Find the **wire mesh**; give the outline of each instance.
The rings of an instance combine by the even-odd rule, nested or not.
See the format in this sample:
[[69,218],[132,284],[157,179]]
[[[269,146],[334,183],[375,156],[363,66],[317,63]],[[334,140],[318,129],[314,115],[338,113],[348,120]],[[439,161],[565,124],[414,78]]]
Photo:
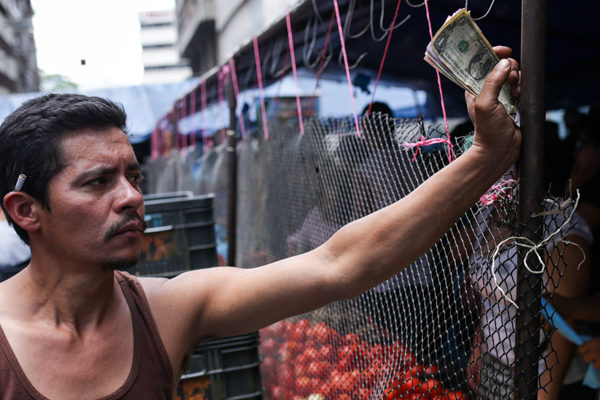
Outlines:
[[[532,261],[527,266],[519,265],[518,249],[525,245],[517,219],[518,201],[518,172],[513,168],[423,256],[394,277],[354,299],[334,303],[308,314],[282,321],[261,331],[262,376],[267,399],[379,399],[383,398],[436,399],[511,398],[514,392],[515,356],[516,272],[520,268],[541,268]],[[353,118],[311,120],[302,137],[294,126],[270,126],[270,140],[264,140],[259,132],[239,145],[238,255],[237,266],[253,267],[308,251],[322,244],[343,225],[400,199],[449,162],[445,145],[434,145],[408,150],[402,144],[418,142],[423,137],[441,137],[438,127],[425,124],[422,120],[395,120],[384,114],[374,113],[360,121],[361,136],[357,135]],[[545,240],[533,251],[533,261],[543,260],[542,281],[551,297],[565,271],[564,252],[573,245],[560,241],[582,223],[577,215],[572,215],[573,202],[566,205],[548,198],[541,224]],[[544,356],[539,365],[539,376],[558,365],[548,344],[551,332],[540,331],[541,322],[539,317],[528,329],[528,335],[540,336],[539,349]],[[469,138],[458,138],[454,142],[459,155]]]

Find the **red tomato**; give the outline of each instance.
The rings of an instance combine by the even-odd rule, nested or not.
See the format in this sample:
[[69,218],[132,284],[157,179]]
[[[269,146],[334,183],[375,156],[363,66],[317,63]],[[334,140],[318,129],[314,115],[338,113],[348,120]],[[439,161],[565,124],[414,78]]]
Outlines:
[[349,345],[358,344],[363,341],[362,340],[357,334],[353,333],[348,333],[350,334],[346,334],[343,338],[343,344],[345,345]]
[[305,397],[309,395],[311,393],[312,389],[311,381],[309,377],[307,376],[301,376],[296,379],[296,393],[301,396]]
[[359,353],[358,344],[353,344],[355,345],[345,345],[340,348],[339,353],[339,358],[347,358],[351,360],[352,360],[356,359]]
[[415,388],[419,387],[420,389],[421,381],[416,377],[412,376],[408,376],[408,377],[404,382],[400,384],[400,392],[405,394],[409,394],[415,391]]
[[372,361],[382,359],[384,356],[384,349],[382,345],[380,344],[376,344],[370,349],[369,354],[369,359]]
[[362,387],[358,389],[359,398],[362,399],[370,399],[371,397],[371,389]]
[[332,346],[328,345],[323,345],[318,348],[318,353],[317,357],[323,360],[331,360],[331,359],[334,355],[333,351]]
[[277,351],[279,346],[275,339],[274,339],[270,337],[263,340],[262,339],[260,346],[263,351],[267,354],[272,354],[276,351]]
[[421,386],[421,390],[423,393],[427,393],[431,395],[436,395],[438,394],[440,389],[442,388],[440,382],[436,379],[428,379],[428,380],[422,383]]
[[316,348],[312,347],[307,347],[302,354],[307,358],[305,359],[309,362],[318,359],[319,355],[318,356],[318,351]]
[[436,365],[431,365],[424,369],[425,374],[431,375],[435,374],[440,371]]
[[273,400],[278,400],[283,399],[282,394],[283,396],[283,392],[280,386],[273,386],[270,393]]

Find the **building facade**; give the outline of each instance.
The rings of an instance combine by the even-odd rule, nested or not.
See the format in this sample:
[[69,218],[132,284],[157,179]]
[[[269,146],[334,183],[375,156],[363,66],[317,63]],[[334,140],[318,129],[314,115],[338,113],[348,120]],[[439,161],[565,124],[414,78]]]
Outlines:
[[181,57],[178,50],[177,41],[178,40],[175,14],[174,10],[162,10],[160,11],[151,11],[139,13],[138,17],[140,25],[140,39],[142,47],[142,59],[144,68],[143,81],[144,84],[170,83],[184,81],[192,76],[192,69],[190,68],[186,59]]
[[206,0],[176,0],[176,9],[179,38],[179,53],[189,60],[195,76],[203,74],[214,66],[224,64],[238,48],[246,44],[255,36],[259,34],[271,24],[285,16],[285,12],[291,9],[299,0],[230,0],[226,1]]
[[33,11],[29,0],[0,0],[0,95],[4,94],[39,91],[40,82],[36,56],[36,48],[33,33],[33,27],[32,23]]

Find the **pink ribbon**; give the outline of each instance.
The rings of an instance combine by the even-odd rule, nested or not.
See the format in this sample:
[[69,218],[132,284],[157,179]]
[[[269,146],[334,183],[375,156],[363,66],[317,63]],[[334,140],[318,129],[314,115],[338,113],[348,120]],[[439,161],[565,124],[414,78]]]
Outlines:
[[256,69],[257,78],[259,89],[261,104],[262,120],[265,140],[269,139],[268,125],[267,120],[265,105],[263,87],[261,67],[259,50],[257,37],[254,37],[253,40],[254,50]]
[[506,194],[509,199],[511,198],[511,195],[507,193],[514,188],[517,183],[517,181],[513,179],[506,180],[502,179],[497,184],[492,186],[484,195],[482,195],[479,201],[483,204],[487,206],[492,204],[501,197]]
[[206,151],[207,142],[206,121],[207,123],[206,114],[207,99],[206,92],[206,79],[203,79],[201,83],[201,111],[202,119],[201,117],[202,125],[202,131],[203,151]]
[[299,88],[298,83],[296,66],[294,49],[293,40],[293,35],[291,25],[290,16],[287,12],[286,17],[287,30],[288,36],[289,48],[293,73],[293,77],[295,82],[296,90],[296,97],[298,117],[301,135],[303,135],[304,131],[302,113],[301,104],[299,94]]
[[[453,147],[451,146],[449,129],[448,125],[442,87],[439,71],[436,70],[438,85],[440,94],[441,104],[445,126],[448,144],[449,144],[448,149],[448,154],[449,162],[453,162],[455,158]],[[428,1],[424,0],[425,7],[426,11],[426,15],[428,23],[430,38],[433,39],[432,27],[431,23],[429,10],[428,5]]]
[[406,149],[416,149],[415,153],[411,161],[414,161],[419,153],[419,149],[426,146],[443,143],[443,144],[447,144],[449,148],[454,148],[450,141],[444,138],[437,138],[427,139],[423,136],[421,136],[421,140],[417,142],[413,143],[405,143],[400,146]]
[[[232,75],[232,79],[236,100],[236,105],[239,98],[239,89],[236,71],[235,64],[233,57],[229,61],[230,70]],[[246,139],[245,124],[242,112],[243,105],[239,112],[239,119],[242,136],[242,139]]]
[[370,114],[373,103],[375,98],[375,94],[377,89],[381,74],[388,50],[397,17],[401,0],[398,0],[394,16],[392,22],[385,48],[384,53],[380,65],[378,73],[374,87],[372,98],[368,109],[367,114]]
[[348,83],[350,91],[350,95],[352,104],[354,117],[357,133],[359,137],[361,136],[360,131],[356,109],[351,80],[349,67],[345,45],[343,30],[340,17],[338,2],[337,0],[334,0],[334,6],[335,10],[338,29],[342,51]]

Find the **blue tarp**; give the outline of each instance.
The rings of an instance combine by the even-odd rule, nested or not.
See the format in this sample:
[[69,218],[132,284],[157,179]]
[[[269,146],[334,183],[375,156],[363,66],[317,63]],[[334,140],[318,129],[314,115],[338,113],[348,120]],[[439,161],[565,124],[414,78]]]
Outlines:
[[[157,121],[171,110],[175,101],[199,84],[199,78],[193,78],[183,82],[110,88],[85,91],[77,91],[86,95],[103,97],[123,105],[128,117],[127,127],[130,134],[131,143],[138,143],[146,140],[154,129]],[[45,94],[41,92],[25,93],[0,96],[0,120],[2,120],[27,100]]]

